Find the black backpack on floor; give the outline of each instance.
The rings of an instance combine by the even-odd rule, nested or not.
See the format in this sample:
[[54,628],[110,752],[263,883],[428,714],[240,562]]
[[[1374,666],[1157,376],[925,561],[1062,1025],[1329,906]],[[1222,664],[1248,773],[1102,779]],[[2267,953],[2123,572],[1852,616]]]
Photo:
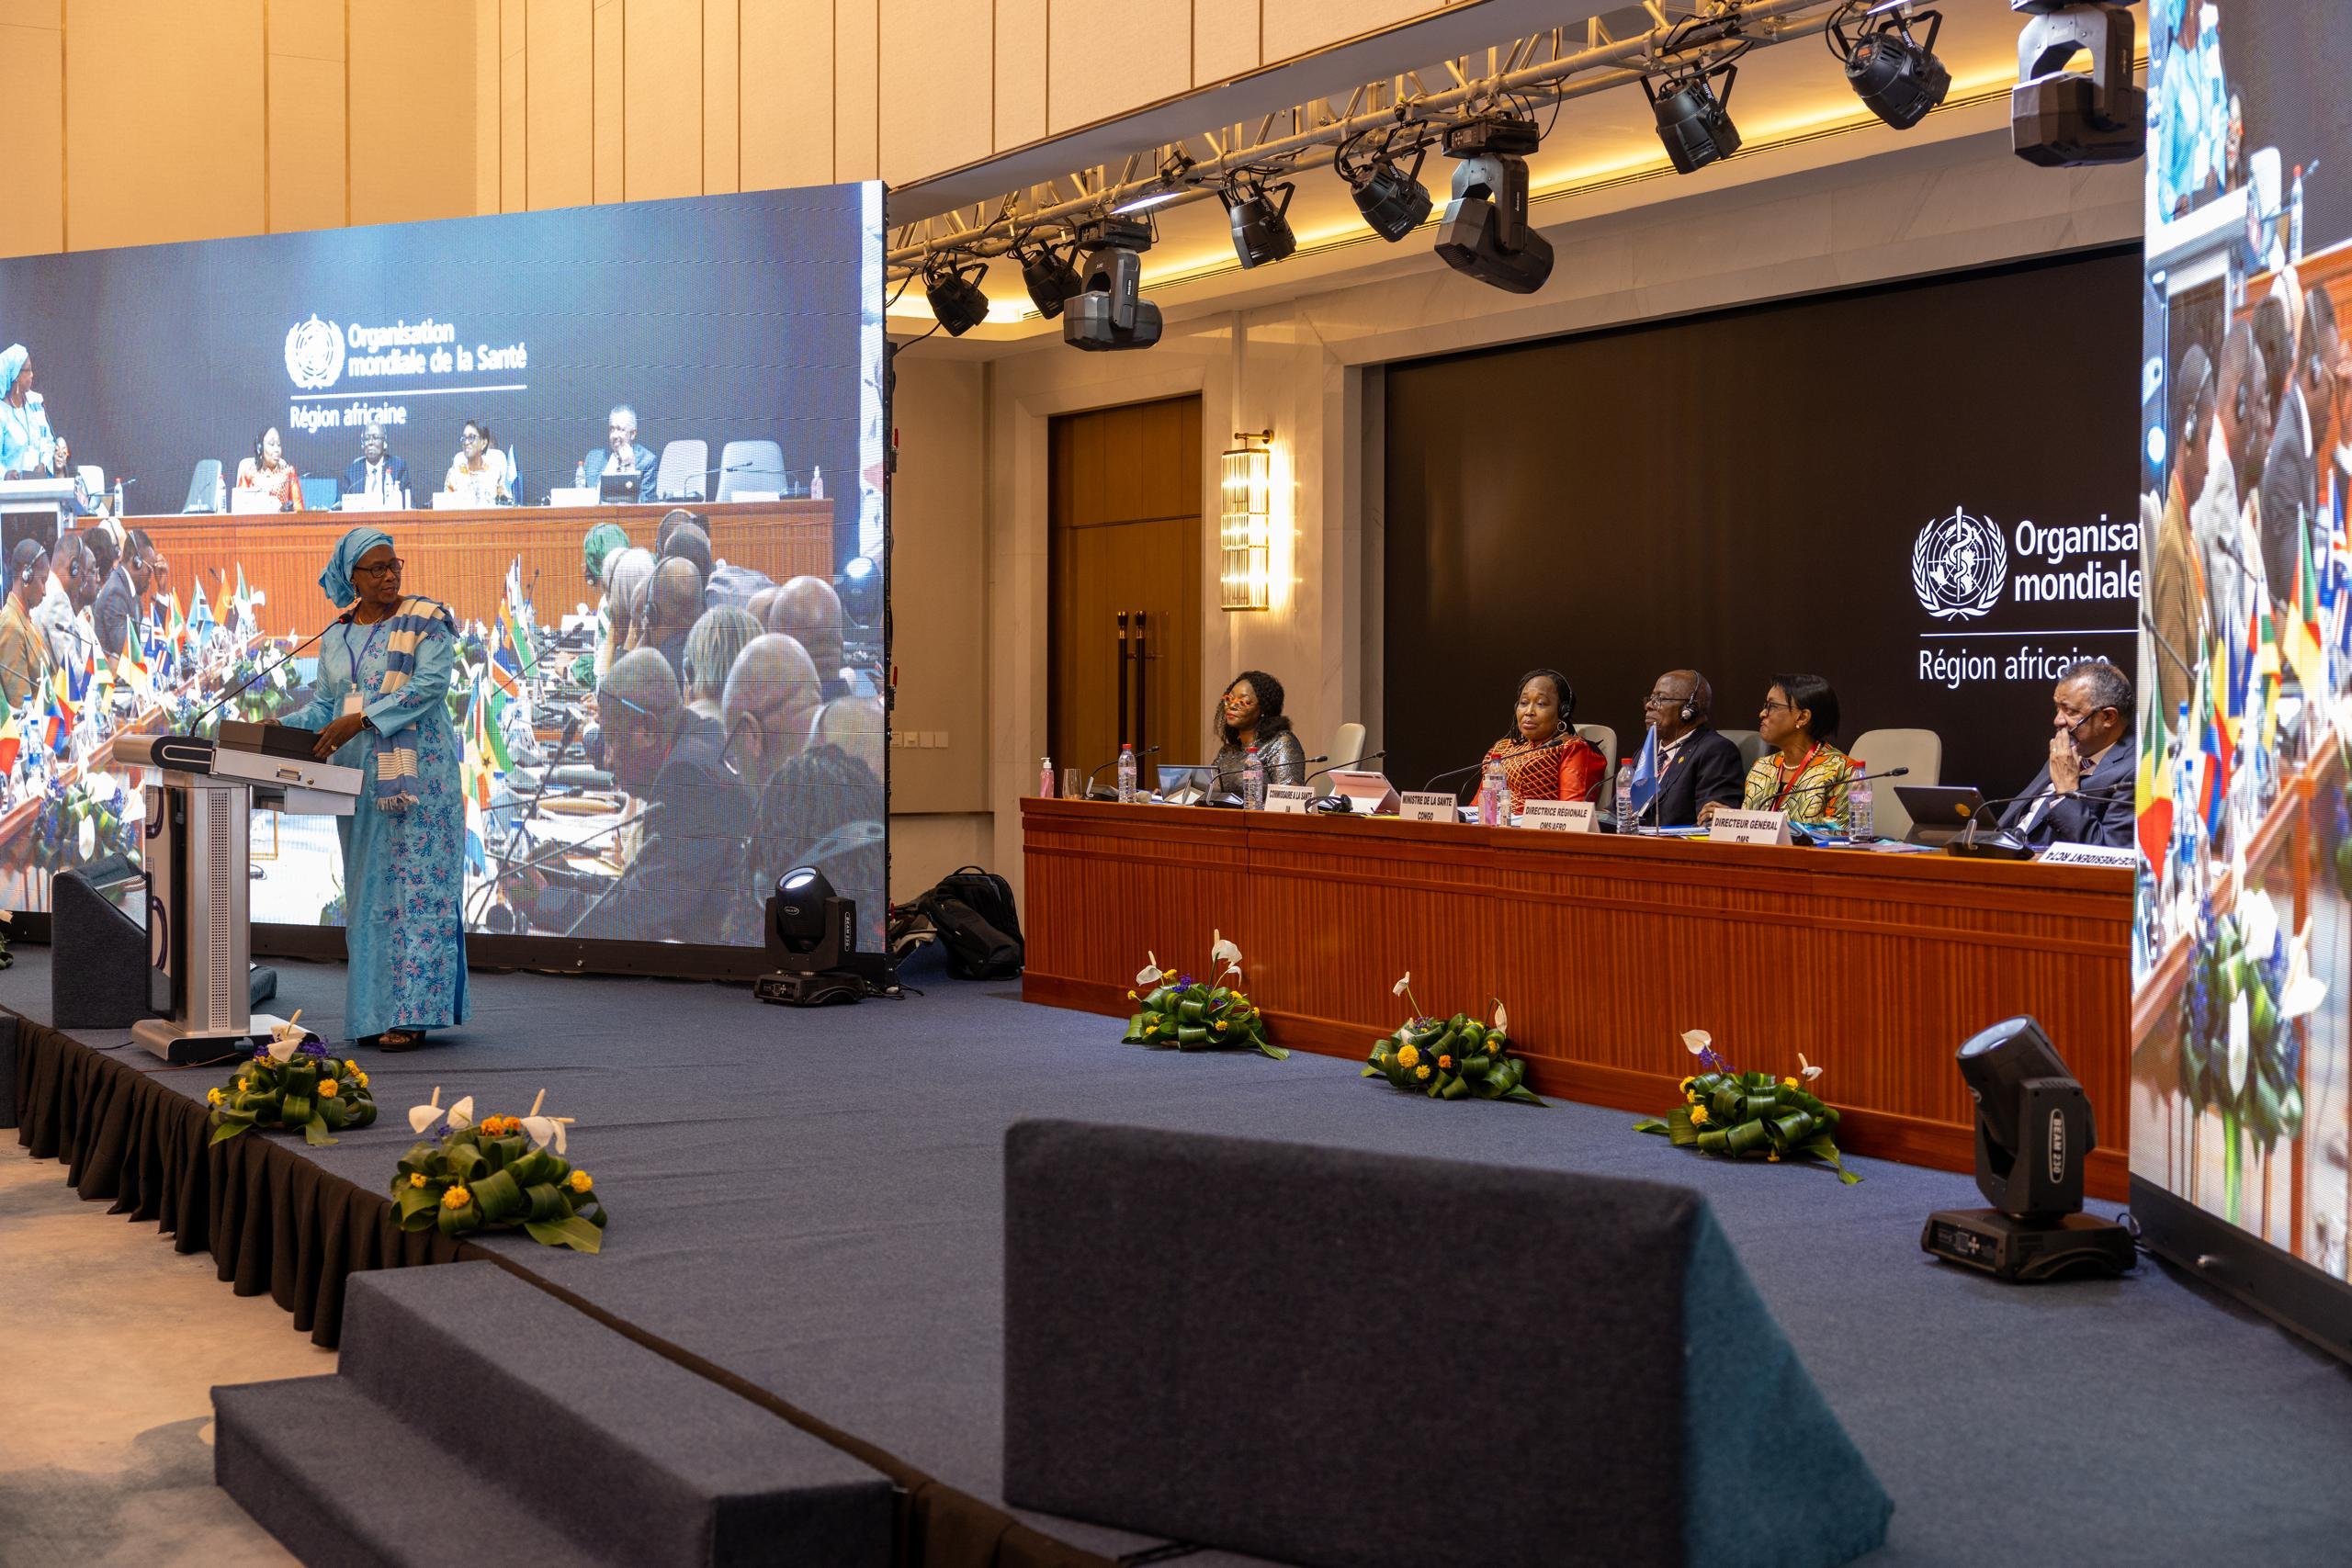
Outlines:
[[1024,949],[1013,897],[1004,877],[969,864],[951,873],[916,902],[937,931],[952,975],[958,978],[980,980],[1016,976],[1023,971]]

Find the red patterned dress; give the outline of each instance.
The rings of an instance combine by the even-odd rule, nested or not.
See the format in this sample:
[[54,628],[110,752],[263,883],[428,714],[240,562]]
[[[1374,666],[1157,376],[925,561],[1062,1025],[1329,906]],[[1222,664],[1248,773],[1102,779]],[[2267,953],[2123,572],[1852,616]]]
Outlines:
[[1606,773],[1607,763],[1596,748],[1572,734],[1565,745],[1527,742],[1511,736],[1491,747],[1487,760],[1501,761],[1514,800],[1588,800]]

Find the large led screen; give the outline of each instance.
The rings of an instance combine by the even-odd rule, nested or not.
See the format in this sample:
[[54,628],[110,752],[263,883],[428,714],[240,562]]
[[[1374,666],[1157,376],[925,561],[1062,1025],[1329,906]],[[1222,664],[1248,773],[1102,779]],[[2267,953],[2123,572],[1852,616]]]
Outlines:
[[[57,872],[136,865],[145,802],[115,738],[299,712],[319,673],[314,637],[336,616],[319,577],[346,529],[380,526],[401,563],[401,591],[447,605],[460,633],[445,694],[463,793],[464,918],[472,931],[635,942],[756,944],[764,897],[786,868],[817,863],[878,938],[885,889],[884,418],[880,186],[864,184],[0,261],[0,511],[14,608],[0,609],[0,904],[44,909]],[[251,908],[257,922],[337,925],[346,906],[334,819],[256,814]]]
[[2335,68],[2344,20],[2333,6],[2169,4],[2152,7],[2146,232],[2147,339],[2142,374],[2146,589],[2143,613],[2132,1132],[2133,1206],[2159,1250],[2193,1264],[2305,1332],[2352,1355],[2347,1227],[2352,1225],[2352,796],[2346,796],[2352,687],[2352,364],[2342,325],[2352,304],[2352,107]]

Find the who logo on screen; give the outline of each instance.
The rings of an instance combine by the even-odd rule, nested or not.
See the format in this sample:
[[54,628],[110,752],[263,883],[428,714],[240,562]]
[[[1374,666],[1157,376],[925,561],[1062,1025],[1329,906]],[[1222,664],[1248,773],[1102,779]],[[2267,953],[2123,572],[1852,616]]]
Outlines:
[[1951,515],[1925,525],[1917,537],[1912,557],[1912,581],[1921,605],[1938,619],[1973,618],[1988,613],[1999,601],[2007,572],[2007,547],[1999,528],[1987,519],[1974,517],[1957,506]]
[[288,373],[296,386],[307,390],[321,390],[331,387],[338,380],[345,363],[344,335],[335,325],[323,321],[314,314],[289,330],[285,342],[285,362]]

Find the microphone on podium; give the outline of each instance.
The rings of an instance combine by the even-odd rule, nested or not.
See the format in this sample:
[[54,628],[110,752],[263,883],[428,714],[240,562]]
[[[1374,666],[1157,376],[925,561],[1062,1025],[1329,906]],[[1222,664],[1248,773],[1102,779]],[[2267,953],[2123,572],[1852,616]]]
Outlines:
[[[1119,758],[1115,755],[1091,771],[1088,776],[1085,798],[1091,800],[1115,800],[1117,796],[1114,789],[1098,793],[1094,782],[1103,769],[1115,765]],[[1161,747],[1156,744],[1134,752],[1139,769],[1144,761],[1160,750]]]

